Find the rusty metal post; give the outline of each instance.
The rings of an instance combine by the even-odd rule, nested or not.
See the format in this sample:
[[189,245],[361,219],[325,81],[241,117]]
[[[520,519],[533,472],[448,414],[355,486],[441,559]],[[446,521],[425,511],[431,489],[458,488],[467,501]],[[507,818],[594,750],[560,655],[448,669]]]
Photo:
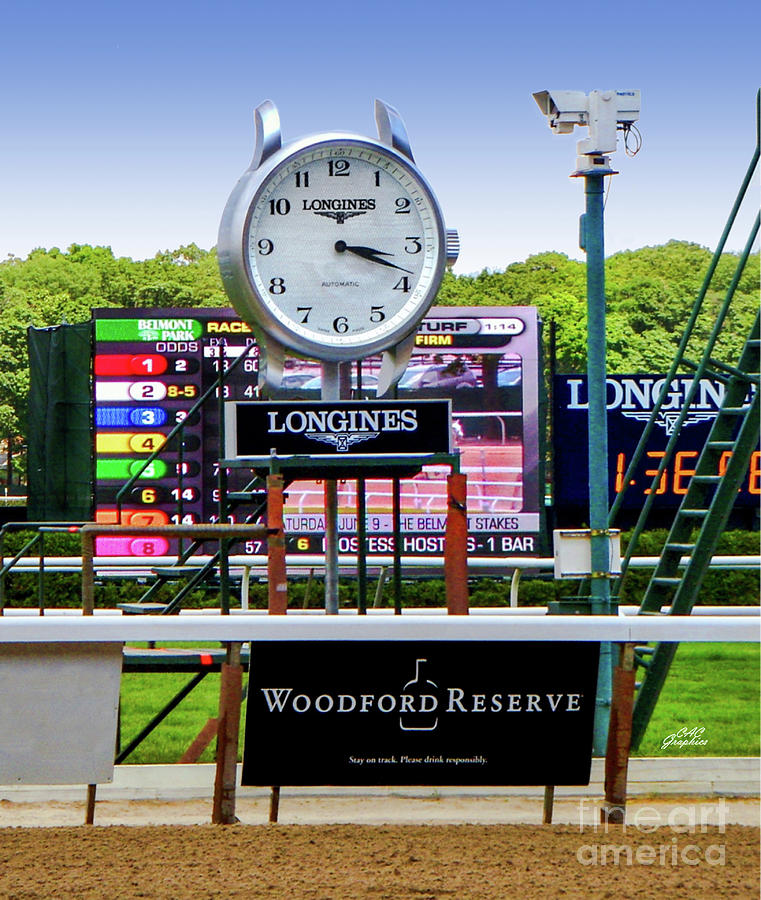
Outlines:
[[274,531],[268,539],[268,610],[270,614],[287,614],[288,600],[285,543],[283,520],[283,492],[284,480],[282,474],[269,474],[266,481],[267,497],[267,524],[269,529]]
[[339,611],[339,582],[338,525],[338,487],[336,479],[326,479],[324,484],[325,536],[325,579],[324,583],[325,613],[331,615],[337,615]]
[[401,562],[402,548],[401,507],[401,490],[400,479],[395,476],[392,480],[392,508],[393,530],[393,589],[394,611],[395,615],[402,615],[402,566]]
[[82,574],[82,584],[81,591],[83,615],[92,615],[94,606],[94,581],[93,564],[95,535],[81,530]]
[[[92,616],[94,607],[94,575],[93,568],[94,546],[95,537],[91,534],[82,533],[82,616]],[[94,824],[94,818],[97,784],[88,784],[87,789],[85,824]]]
[[552,824],[554,805],[555,785],[547,785],[544,789],[543,812],[542,824]]
[[358,554],[358,576],[357,609],[359,615],[365,615],[367,610],[367,527],[366,482],[365,478],[359,478],[356,483],[357,487],[356,503],[357,519]]
[[459,615],[468,615],[467,551],[467,535],[468,531],[466,506],[467,480],[466,475],[459,473],[451,473],[447,479],[448,496],[444,556],[445,588],[448,614]]
[[[270,529],[276,529],[276,533],[269,538],[268,545],[268,613],[274,615],[286,614],[288,601],[284,527],[283,522],[283,476],[279,474],[270,474],[267,478],[267,524]],[[280,790],[280,786],[271,786],[269,822],[277,822]]]
[[227,648],[227,662],[222,665],[221,674],[215,781],[212,820],[212,824],[235,824],[238,820],[235,813],[238,741],[241,709],[242,687],[241,643],[232,641]]
[[280,794],[281,786],[272,786],[271,790],[269,812],[269,822],[274,824],[278,822]]
[[620,645],[619,665],[614,669],[613,677],[611,706],[605,763],[605,797],[601,811],[601,823],[625,824],[628,767],[632,730],[632,716],[635,686],[634,657],[634,643],[625,643]]
[[97,785],[93,784],[88,784],[87,788],[86,809],[85,824],[90,825],[94,824],[95,803],[96,797],[96,791]]
[[44,616],[44,605],[45,601],[44,594],[44,580],[45,558],[44,535],[44,531],[40,530],[38,534],[39,554],[38,583],[38,607],[40,616]]

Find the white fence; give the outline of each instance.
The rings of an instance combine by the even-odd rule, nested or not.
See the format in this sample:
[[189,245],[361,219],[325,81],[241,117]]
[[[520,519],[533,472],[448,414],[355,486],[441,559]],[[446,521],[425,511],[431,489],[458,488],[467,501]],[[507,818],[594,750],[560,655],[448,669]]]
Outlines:
[[245,613],[237,615],[125,616],[112,615],[84,616],[5,616],[0,619],[0,643],[31,642],[215,641],[232,642],[324,640],[469,641],[606,641],[619,643],[661,641],[690,642],[759,642],[761,635],[759,620],[754,616],[589,616],[505,615],[495,614],[460,616],[405,614],[400,616],[380,615],[306,615],[296,612],[282,617]]
[[[554,559],[550,557],[529,558],[504,556],[496,557],[468,556],[468,566],[471,573],[497,574],[511,570],[553,571]],[[163,568],[177,564],[177,556],[143,557],[119,557],[95,556],[94,569],[107,573],[112,571],[130,573],[148,572],[157,567]],[[717,556],[712,557],[711,568],[744,569],[758,569],[761,565],[761,556]],[[47,556],[42,558],[45,570],[49,572],[82,571],[82,560],[80,556]],[[326,564],[324,554],[287,554],[286,561],[289,570],[310,569],[322,570]],[[440,556],[415,556],[403,555],[400,562],[405,569],[443,569],[444,559]],[[267,556],[262,554],[230,555],[229,562],[232,567],[267,570]],[[368,568],[372,570],[393,565],[395,559],[390,555],[371,556],[368,560]],[[40,556],[20,558],[12,570],[39,570]],[[633,557],[629,564],[633,568],[654,568],[659,561],[659,557]],[[358,564],[357,554],[340,554],[338,567],[355,570]],[[208,563],[212,557],[205,555],[197,555],[190,558],[182,564],[188,567],[200,567]],[[680,564],[686,566],[689,558],[684,556]]]

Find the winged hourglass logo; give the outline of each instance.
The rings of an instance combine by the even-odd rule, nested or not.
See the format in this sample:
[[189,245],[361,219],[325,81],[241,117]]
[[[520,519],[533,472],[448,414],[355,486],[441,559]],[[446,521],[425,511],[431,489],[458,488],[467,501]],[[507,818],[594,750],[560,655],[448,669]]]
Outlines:
[[[656,426],[663,428],[667,436],[670,436],[674,431],[680,417],[680,411],[660,412],[655,422]],[[702,421],[713,420],[716,416],[716,412],[689,412],[685,420],[682,424],[684,426],[695,424]],[[627,418],[631,418],[639,421],[646,422],[650,419],[652,413],[645,411],[622,411],[622,415]]]
[[352,445],[362,441],[379,437],[380,432],[366,432],[362,433],[352,432],[341,432],[337,433],[321,432],[309,432],[307,436],[312,439],[334,445],[338,452],[347,452]]
[[334,218],[339,225],[343,224],[347,218],[364,214],[366,211],[328,211],[314,210],[315,214],[327,217]]

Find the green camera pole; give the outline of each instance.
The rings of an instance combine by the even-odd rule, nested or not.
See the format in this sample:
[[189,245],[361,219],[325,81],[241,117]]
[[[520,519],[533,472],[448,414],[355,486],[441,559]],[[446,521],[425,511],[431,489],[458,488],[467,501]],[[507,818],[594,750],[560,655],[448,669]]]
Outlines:
[[[586,252],[588,333],[587,344],[589,498],[589,523],[591,534],[591,614],[611,614],[610,581],[610,549],[608,531],[608,454],[606,392],[606,321],[604,255],[603,178],[609,171],[584,173],[586,208],[581,224],[581,248]],[[597,756],[605,756],[612,689],[612,645],[604,641],[601,646],[595,711],[593,753]]]
[[[588,128],[588,138],[577,142],[577,170],[573,177],[585,177],[586,211],[581,220],[580,245],[587,255],[588,358],[587,363],[588,404],[589,521],[591,550],[591,583],[588,608],[592,614],[613,614],[610,592],[611,567],[608,522],[608,461],[606,395],[606,351],[603,198],[603,178],[615,173],[610,164],[610,155],[616,151],[618,131],[624,132],[624,144],[629,155],[635,155],[639,148],[638,139],[632,149],[625,143],[632,132],[639,140],[639,133],[634,126],[640,115],[640,90],[604,91],[546,90],[533,93],[534,99],[555,134],[571,134],[576,126]],[[594,725],[593,754],[599,756],[606,756],[608,724],[612,701],[613,649],[610,643],[601,643]]]

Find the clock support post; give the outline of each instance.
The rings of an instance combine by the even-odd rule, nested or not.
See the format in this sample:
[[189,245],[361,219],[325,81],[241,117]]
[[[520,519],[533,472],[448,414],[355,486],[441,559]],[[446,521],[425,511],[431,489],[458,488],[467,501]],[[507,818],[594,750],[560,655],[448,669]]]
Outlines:
[[[325,610],[327,614],[338,614],[339,605],[338,600],[339,569],[338,562],[338,499],[337,480],[327,478],[324,483],[325,518]],[[321,400],[331,401],[341,399],[341,372],[339,363],[325,361],[321,362]]]

